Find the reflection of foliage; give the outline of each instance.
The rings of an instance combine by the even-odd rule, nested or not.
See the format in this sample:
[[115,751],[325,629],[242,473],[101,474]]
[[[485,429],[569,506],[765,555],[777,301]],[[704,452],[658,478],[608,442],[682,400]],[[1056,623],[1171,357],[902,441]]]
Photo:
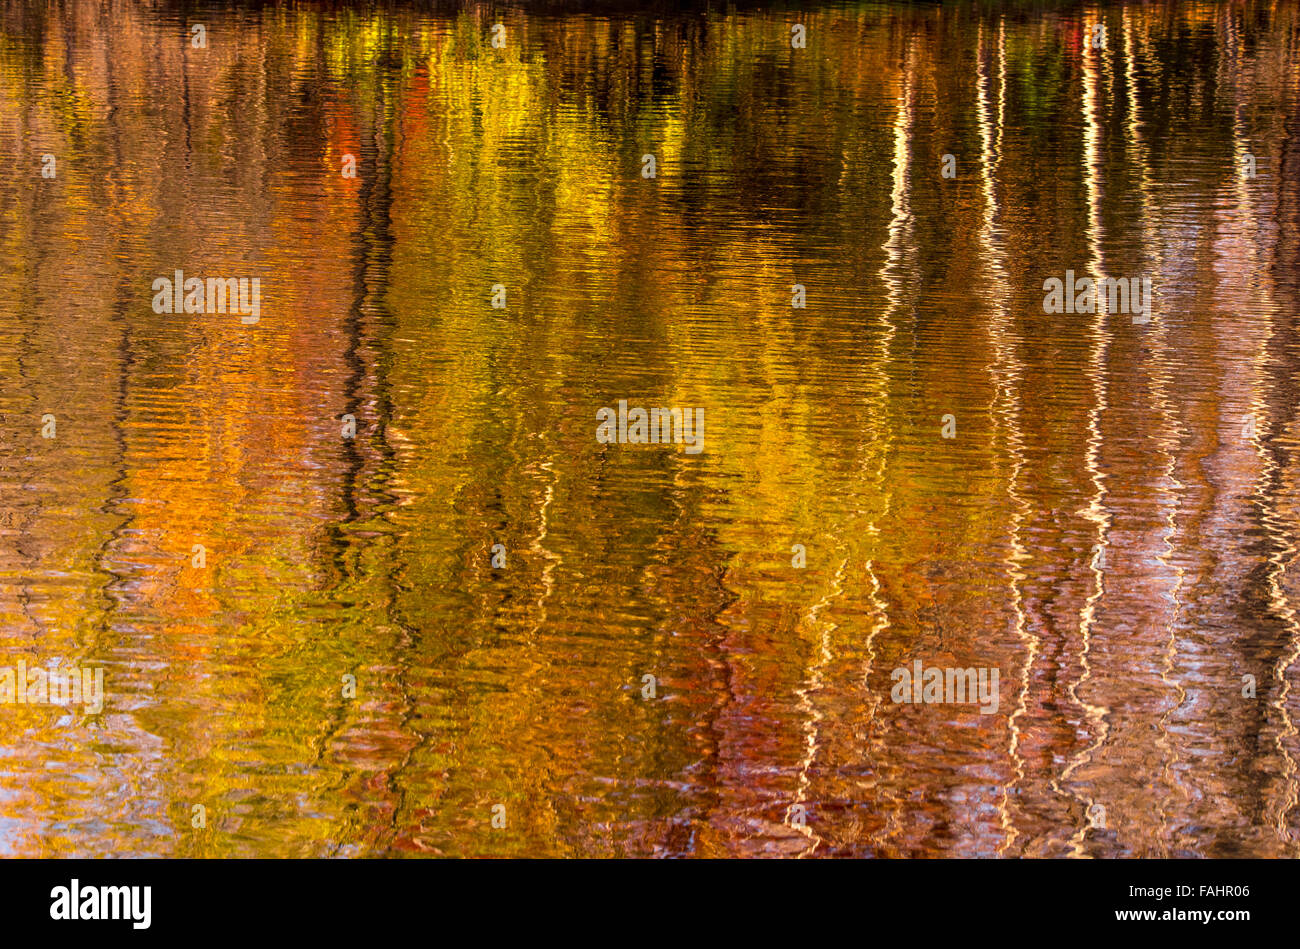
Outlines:
[[[29,168],[47,147],[60,155],[59,181],[34,194],[27,182],[3,184],[3,243],[16,272],[0,283],[0,365],[5,415],[58,405],[85,437],[35,459],[7,444],[2,464],[42,490],[0,489],[31,541],[4,540],[5,620],[25,637],[57,629],[41,648],[117,664],[113,749],[84,729],[4,719],[4,744],[27,749],[3,778],[34,825],[50,821],[50,800],[84,820],[99,812],[102,786],[75,792],[21,770],[54,745],[90,774],[121,768],[122,850],[176,847],[204,853],[453,852],[729,852],[747,821],[767,820],[810,744],[868,772],[864,749],[883,748],[860,681],[907,655],[920,633],[940,625],[954,656],[1009,638],[1005,580],[980,573],[1009,555],[1007,443],[1047,446],[1018,477],[1053,486],[1034,513],[1053,550],[1088,549],[1075,510],[1093,488],[1078,459],[1088,406],[1057,404],[1070,372],[1052,361],[1081,338],[997,337],[972,299],[1034,283],[1028,264],[1080,254],[1068,227],[1082,204],[1077,25],[865,5],[808,12],[809,49],[789,49],[790,13],[744,10],[694,17],[508,18],[508,47],[490,47],[487,12],[245,10],[213,23],[203,59],[135,7],[99,19],[9,12],[0,33],[0,139]],[[1021,219],[1004,239],[1019,270],[1000,287],[978,261],[985,199],[963,176],[946,195],[928,186],[945,150],[974,170],[982,156],[971,68],[974,29],[987,39],[1005,28],[1008,124],[994,200]],[[263,276],[276,315],[254,334],[214,320],[178,321],[148,310],[149,280],[174,269]],[[602,451],[592,438],[594,409],[628,396],[707,409],[707,456]],[[1167,104],[1188,97],[1214,33],[1183,10],[1171,46],[1140,27],[1167,71],[1143,78],[1170,141],[1194,129],[1203,154],[1232,154],[1231,127]],[[176,845],[140,831],[190,798],[208,800],[220,834]],[[1024,348],[1023,412],[1010,421],[999,415],[998,347]],[[951,403],[963,405],[961,449],[938,457],[932,431]],[[1077,615],[1076,588],[1038,592],[1045,625]],[[953,622],[962,583],[1005,599]],[[651,707],[634,698],[646,670],[662,675],[667,701]],[[794,584],[786,569],[790,542],[808,544],[811,568]],[[336,420],[346,411],[361,418],[356,443],[341,445]],[[513,303],[503,315],[486,307],[487,288],[502,281]],[[513,832],[493,838],[487,815],[506,802]],[[492,572],[486,552],[498,540],[510,549],[510,571]],[[186,565],[196,538],[213,550],[207,574]],[[339,698],[342,674],[360,676],[360,702]],[[789,285],[808,284],[810,309],[791,310]],[[828,797],[859,793],[845,778],[826,777]],[[1049,164],[1067,171],[1048,186],[1028,172]],[[657,155],[659,178],[639,178],[642,153]],[[343,154],[359,157],[359,180],[338,174]]]

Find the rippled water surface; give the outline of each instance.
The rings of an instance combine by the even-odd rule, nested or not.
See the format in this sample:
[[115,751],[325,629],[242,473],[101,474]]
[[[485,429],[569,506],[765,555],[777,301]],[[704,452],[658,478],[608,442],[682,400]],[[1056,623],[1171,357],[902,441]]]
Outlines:
[[[103,668],[104,707],[0,703],[0,853],[23,855],[988,855],[1300,855],[1300,566],[1300,8],[1288,2],[743,6],[184,6],[114,1],[0,5],[0,399],[0,665]],[[703,449],[599,442],[596,411],[619,404],[703,409]],[[154,312],[152,281],[174,274],[260,279],[260,316]],[[1045,280],[1075,274],[1152,279],[1152,313],[1044,313]],[[895,671],[921,667],[997,670],[996,706],[894,701]]]

